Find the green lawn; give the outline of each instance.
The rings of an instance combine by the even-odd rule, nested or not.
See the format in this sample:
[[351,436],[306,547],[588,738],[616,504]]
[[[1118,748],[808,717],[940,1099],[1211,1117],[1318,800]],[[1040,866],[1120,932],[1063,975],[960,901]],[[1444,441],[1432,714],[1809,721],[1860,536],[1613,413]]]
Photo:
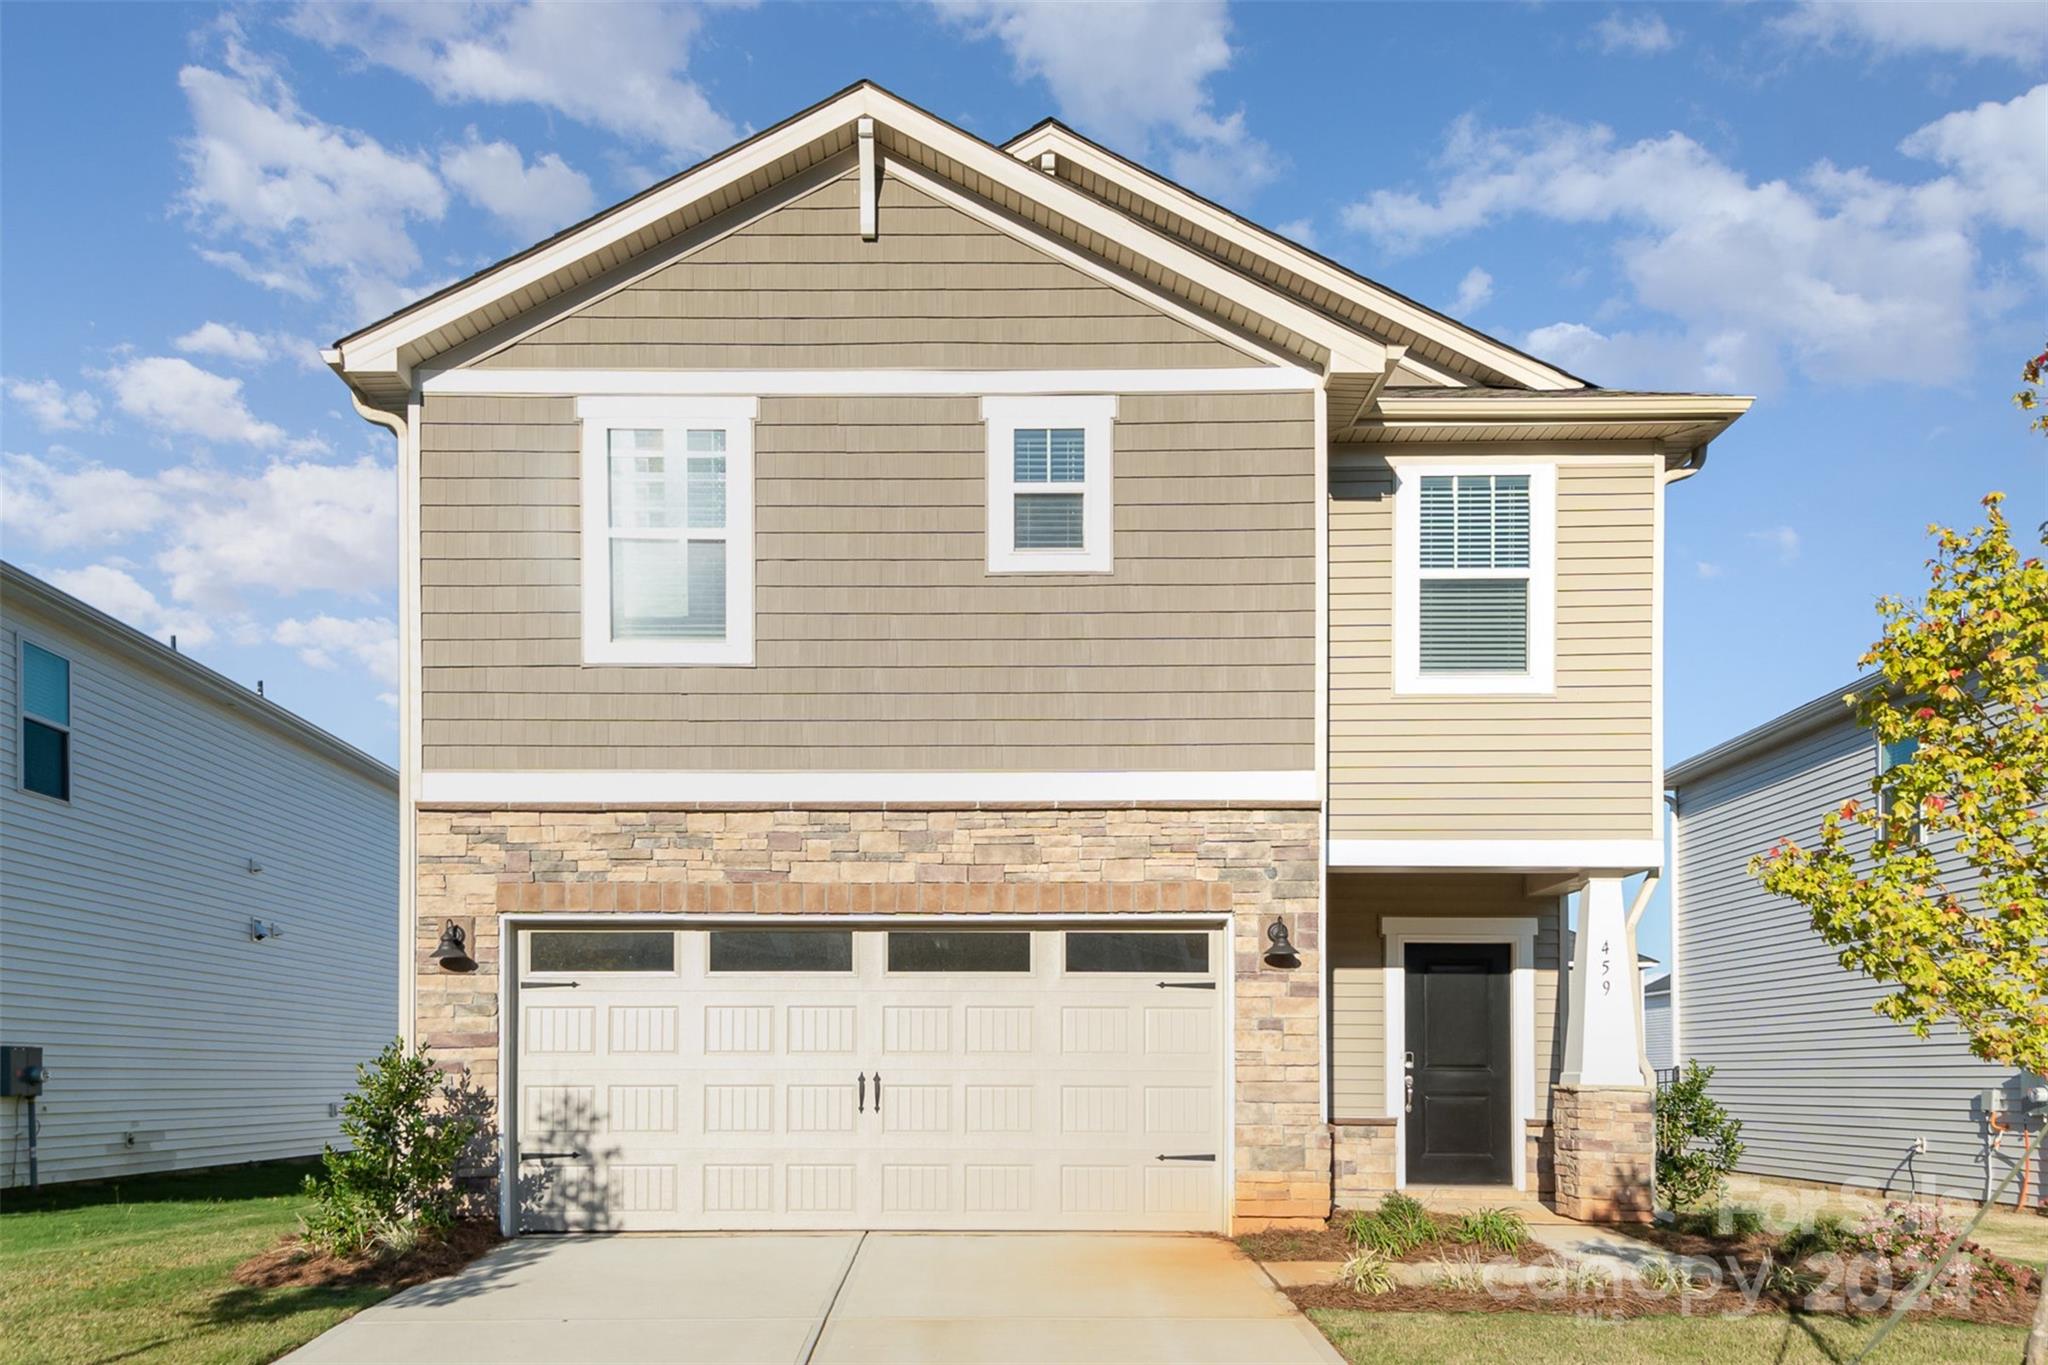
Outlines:
[[9,1190],[0,1203],[0,1362],[266,1362],[302,1344],[343,1318],[389,1294],[384,1288],[244,1290],[229,1278],[234,1266],[296,1229],[304,1163],[277,1163],[215,1171],[144,1177],[48,1190],[36,1197]]
[[[1638,1362],[1765,1361],[1777,1363],[1850,1361],[1875,1329],[1875,1324],[1763,1314],[1741,1319],[1667,1316],[1616,1322],[1540,1313],[1416,1313],[1318,1309],[1308,1314],[1352,1365],[1394,1361],[1511,1359],[1518,1365],[1577,1365],[1596,1360],[1605,1365],[1634,1365]],[[1940,1365],[2018,1360],[2025,1329],[1915,1322],[1903,1325],[1889,1337],[1877,1356],[1879,1365]]]

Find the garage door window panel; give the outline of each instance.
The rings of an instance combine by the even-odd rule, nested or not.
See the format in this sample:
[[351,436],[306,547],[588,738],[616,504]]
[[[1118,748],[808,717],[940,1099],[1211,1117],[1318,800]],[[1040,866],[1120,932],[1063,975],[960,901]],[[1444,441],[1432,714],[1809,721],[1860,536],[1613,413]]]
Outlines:
[[892,973],[975,973],[1028,974],[1031,969],[1031,935],[1027,932],[891,932],[887,936],[887,970]]
[[714,973],[755,973],[810,972],[849,973],[853,970],[852,931],[824,930],[716,930],[709,932],[709,970]]
[[676,941],[673,932],[641,931],[576,931],[536,931],[529,936],[528,969],[539,974],[558,972],[672,974],[675,970]]
[[1065,964],[1068,973],[1159,973],[1206,974],[1209,970],[1209,935],[1204,932],[1132,932],[1072,931],[1065,935]]

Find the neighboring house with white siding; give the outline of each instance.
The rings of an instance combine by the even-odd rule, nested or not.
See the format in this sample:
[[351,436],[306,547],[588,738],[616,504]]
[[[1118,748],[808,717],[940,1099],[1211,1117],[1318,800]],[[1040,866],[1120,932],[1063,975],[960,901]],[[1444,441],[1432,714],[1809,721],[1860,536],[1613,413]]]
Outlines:
[[1671,1019],[1671,974],[1667,973],[1645,983],[1643,1000],[1644,1042],[1645,1055],[1652,1069],[1659,1072],[1669,1071],[1675,1066]]
[[[1834,691],[1671,768],[1666,780],[1675,797],[1673,1028],[1676,1058],[1715,1068],[1709,1091],[1743,1122],[1745,1172],[1885,1191],[1981,1197],[1986,1183],[1984,1097],[2017,1123],[2024,1075],[1976,1060],[1955,1028],[1938,1025],[1927,1039],[1871,1010],[1887,989],[1840,964],[1798,903],[1769,894],[1748,872],[1749,859],[1786,837],[1809,841],[1825,815],[1850,799],[1868,800],[1882,760],[1879,743],[1842,700],[1858,685]],[[1952,840],[1935,850],[1954,886],[1967,885],[1967,867],[1953,854]],[[2021,1143],[2013,1133],[1992,1164],[2000,1180]]]
[[397,881],[396,772],[254,692],[11,565],[0,565],[0,712],[0,1043],[39,1048],[48,1078],[39,1100],[0,1099],[0,1183],[28,1184],[32,1111],[41,1183],[313,1154],[338,1134],[334,1107],[353,1086],[355,1068],[396,1033]]
[[[1591,1216],[1647,1213],[1650,1097],[1635,1018],[1639,984],[1624,882],[1660,868],[1664,504],[1750,403],[1739,396],[1607,391],[1337,265],[1048,120],[998,147],[864,81],[525,251],[342,338],[325,355],[362,414],[397,436],[402,494],[401,699],[407,1030],[504,1102],[499,1184],[506,1228],[1244,1228],[1317,1219],[1409,1184],[1491,1184]],[[1578,898],[1578,960],[1565,971],[1568,899]]]

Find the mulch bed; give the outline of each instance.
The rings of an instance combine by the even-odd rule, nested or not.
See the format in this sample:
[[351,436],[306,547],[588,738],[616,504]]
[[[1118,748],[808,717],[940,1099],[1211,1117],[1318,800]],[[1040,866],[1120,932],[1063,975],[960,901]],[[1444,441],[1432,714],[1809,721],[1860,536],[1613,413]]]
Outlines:
[[[1236,1242],[1247,1254],[1260,1261],[1346,1261],[1359,1250],[1344,1230],[1352,1214],[1347,1211],[1338,1213],[1320,1227],[1301,1229],[1271,1229],[1238,1237]],[[1439,1214],[1435,1219],[1444,1235],[1395,1259],[1401,1263],[1432,1264],[1441,1258],[1460,1259],[1475,1254],[1484,1262],[1511,1260],[1524,1265],[1541,1265],[1552,1259],[1552,1251],[1531,1239],[1524,1242],[1515,1254],[1504,1253],[1492,1248],[1456,1242],[1447,1233],[1457,1219]]]
[[380,1257],[340,1258],[315,1250],[295,1234],[236,1267],[233,1280],[247,1288],[378,1286],[397,1290],[452,1274],[504,1240],[494,1221],[458,1221],[443,1234],[427,1238],[403,1254]]

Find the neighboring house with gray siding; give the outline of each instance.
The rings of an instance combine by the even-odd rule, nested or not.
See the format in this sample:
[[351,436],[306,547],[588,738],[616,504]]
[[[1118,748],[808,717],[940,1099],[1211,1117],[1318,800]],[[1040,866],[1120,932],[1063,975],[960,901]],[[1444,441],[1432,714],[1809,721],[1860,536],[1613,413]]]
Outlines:
[[1643,1007],[1645,1055],[1653,1070],[1660,1072],[1669,1071],[1676,1065],[1672,1033],[1671,992],[1671,974],[1667,973],[1648,982],[1644,988]]
[[[1673,767],[1666,776],[1675,799],[1673,1028],[1676,1058],[1716,1068],[1710,1092],[1744,1123],[1745,1172],[1883,1190],[1981,1197],[1985,1179],[1982,1095],[1989,1090],[2008,1117],[2018,1113],[2022,1075],[1974,1059],[1957,1030],[1941,1025],[1927,1039],[1871,1010],[1886,989],[1838,963],[1836,953],[1813,931],[1803,906],[1767,893],[1747,871],[1749,860],[1785,837],[1811,839],[1825,814],[1851,799],[1868,800],[1880,760],[1879,745],[1843,702],[1842,688]],[[1938,847],[1947,874],[1967,872],[1952,854]]]
[[355,1066],[389,1041],[397,1026],[397,776],[390,768],[210,669],[10,565],[0,565],[0,1043],[38,1047],[49,1078],[33,1109],[23,1098],[0,1099],[0,1184],[28,1184],[32,1113],[42,1183],[307,1155],[339,1135],[334,1107],[353,1086]]
[[[864,81],[559,234],[339,340],[325,355],[363,415],[396,435],[402,496],[401,697],[406,1030],[503,1102],[498,1181],[506,1230],[909,1227],[1247,1230],[1445,1180],[1551,1194],[1582,1215],[1643,1213],[1651,1161],[1624,881],[1661,868],[1662,532],[1666,499],[1749,404],[1734,396],[1607,391],[1363,278],[1049,120],[998,147]],[[1569,972],[1565,930],[1573,897],[1583,932]]]

